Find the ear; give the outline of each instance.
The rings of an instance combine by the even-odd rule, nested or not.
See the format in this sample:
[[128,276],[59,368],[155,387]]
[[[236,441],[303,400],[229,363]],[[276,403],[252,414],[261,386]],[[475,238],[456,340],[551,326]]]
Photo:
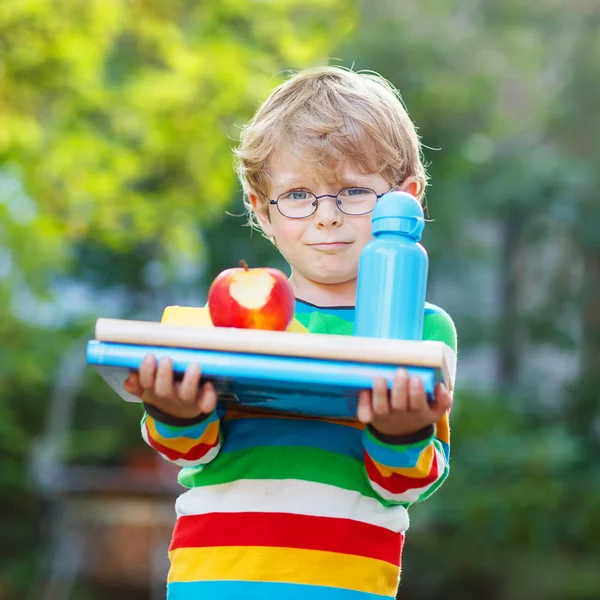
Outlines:
[[421,193],[420,187],[419,183],[414,176],[410,176],[403,181],[399,189],[408,193],[412,195],[417,198],[419,198]]
[[270,221],[268,209],[269,205],[267,200],[262,200],[260,196],[252,191],[247,194],[255,214],[265,234],[269,238],[273,238],[273,229]]

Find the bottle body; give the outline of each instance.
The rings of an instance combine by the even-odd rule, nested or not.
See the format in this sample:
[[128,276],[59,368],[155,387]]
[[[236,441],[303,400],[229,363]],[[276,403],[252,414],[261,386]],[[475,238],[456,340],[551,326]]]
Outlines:
[[378,233],[363,249],[359,262],[354,335],[372,337],[413,340],[421,340],[422,336],[429,261],[427,254],[422,245],[413,239],[399,233],[387,231]]

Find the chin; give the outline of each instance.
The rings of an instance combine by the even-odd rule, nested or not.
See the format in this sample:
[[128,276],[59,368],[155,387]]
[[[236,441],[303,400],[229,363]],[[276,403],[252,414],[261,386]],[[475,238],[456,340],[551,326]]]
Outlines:
[[357,277],[357,273],[326,273],[318,272],[320,273],[309,274],[307,278],[317,283],[324,285],[334,285],[347,283],[356,279]]

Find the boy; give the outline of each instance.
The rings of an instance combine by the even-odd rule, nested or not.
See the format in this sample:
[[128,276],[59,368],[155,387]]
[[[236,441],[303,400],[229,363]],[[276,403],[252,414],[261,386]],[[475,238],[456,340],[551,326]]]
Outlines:
[[[176,500],[177,521],[171,545],[168,599],[205,598],[363,600],[395,597],[399,580],[402,545],[409,523],[407,506],[428,496],[440,486],[448,474],[450,394],[442,384],[436,388],[434,402],[428,405],[421,381],[400,370],[390,391],[383,378],[361,393],[356,423],[260,413],[216,410],[217,396],[210,382],[199,388],[201,366],[189,366],[181,383],[173,383],[172,361],[165,359],[158,364],[148,355],[138,374],[130,376],[125,389],[142,397],[146,411],[142,424],[143,438],[165,458],[183,467],[178,480],[189,490]],[[237,153],[239,171],[251,220],[271,239],[291,267],[290,282],[297,298],[296,317],[310,332],[352,334],[359,252],[371,238],[371,214],[379,196],[391,189],[405,190],[420,198],[427,183],[417,134],[394,89],[377,75],[358,74],[335,66],[302,71],[274,91],[244,130]],[[456,336],[452,321],[442,309],[426,305],[424,338],[443,341],[456,350]]]

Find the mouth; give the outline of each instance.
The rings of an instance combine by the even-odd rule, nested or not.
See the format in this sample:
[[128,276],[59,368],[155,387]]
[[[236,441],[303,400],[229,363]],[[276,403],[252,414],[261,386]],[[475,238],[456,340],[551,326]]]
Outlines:
[[345,248],[351,245],[351,242],[324,242],[326,243],[307,244],[312,248],[318,250],[327,251],[331,251],[340,250]]

